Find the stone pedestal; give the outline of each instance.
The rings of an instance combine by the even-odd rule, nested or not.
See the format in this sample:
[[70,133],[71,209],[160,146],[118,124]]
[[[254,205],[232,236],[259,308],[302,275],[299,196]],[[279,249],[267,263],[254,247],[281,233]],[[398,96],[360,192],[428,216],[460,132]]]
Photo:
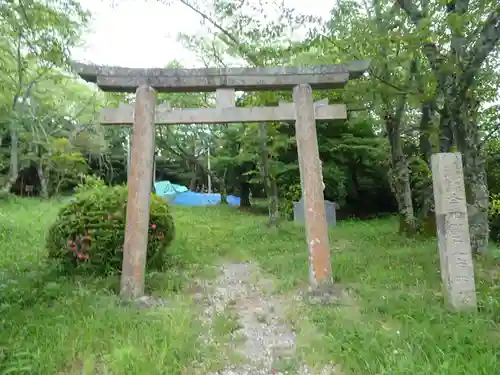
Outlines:
[[[329,227],[336,225],[336,211],[339,207],[337,203],[325,200],[324,202],[325,212],[326,219]],[[302,198],[299,201],[294,203],[294,222],[300,225],[304,225],[305,223],[304,202]]]

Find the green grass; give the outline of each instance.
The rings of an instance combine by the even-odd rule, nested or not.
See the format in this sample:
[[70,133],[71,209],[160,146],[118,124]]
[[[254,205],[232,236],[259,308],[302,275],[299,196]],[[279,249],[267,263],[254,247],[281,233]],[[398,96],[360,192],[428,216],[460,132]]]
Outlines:
[[[199,324],[193,324],[196,320],[195,310],[191,308],[191,302],[185,296],[173,292],[179,284],[174,275],[156,275],[149,278],[149,284],[154,286],[153,294],[165,296],[171,303],[171,307],[148,310],[121,306],[113,292],[117,279],[93,280],[77,277],[71,278],[59,276],[45,264],[44,237],[61,204],[56,202],[42,202],[34,199],[2,202],[0,211],[0,374],[81,374],[83,367],[90,374],[178,374],[194,361],[201,361],[207,355],[212,355],[209,348],[201,348],[198,341],[202,329]],[[182,229],[179,238],[182,244]]]
[[[172,255],[182,267],[163,274],[148,275],[148,290],[172,301],[170,309],[138,310],[119,306],[113,292],[117,279],[95,280],[57,276],[45,263],[44,236],[61,203],[32,200],[3,201],[0,206],[0,347],[6,348],[3,355],[0,348],[0,374],[7,368],[14,368],[13,374],[76,374],[78,368],[97,369],[99,374],[178,374],[192,363],[217,355],[213,348],[200,346],[196,341],[202,329],[200,324],[194,322],[196,311],[183,291],[192,276],[209,277],[214,275],[213,267],[221,258],[257,261],[263,270],[276,278],[279,292],[292,294],[308,282],[307,253],[302,228],[286,223],[277,230],[266,229],[266,217],[222,207],[191,208],[177,207],[173,210],[177,233],[172,249]],[[484,375],[499,373],[500,337],[500,263],[493,258],[476,260],[476,281],[480,311],[476,314],[460,314],[449,311],[443,301],[439,272],[439,257],[435,240],[409,239],[397,235],[397,222],[388,219],[365,222],[357,221],[344,222],[329,233],[335,280],[350,293],[353,302],[348,306],[325,307],[297,305],[290,312],[289,321],[296,326],[302,356],[311,363],[332,361],[340,365],[346,375],[400,374],[411,375],[423,374]],[[235,328],[228,319],[217,328],[223,337]],[[24,372],[20,370],[25,364],[29,368]]]

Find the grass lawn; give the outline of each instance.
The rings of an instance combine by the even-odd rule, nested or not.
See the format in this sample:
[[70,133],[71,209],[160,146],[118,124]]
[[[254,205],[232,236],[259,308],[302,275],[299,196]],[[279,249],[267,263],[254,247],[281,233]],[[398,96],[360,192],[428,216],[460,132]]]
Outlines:
[[[177,375],[190,364],[217,355],[216,349],[197,343],[203,327],[196,320],[196,310],[183,291],[192,275],[210,277],[212,265],[222,258],[252,260],[278,280],[280,292],[292,294],[307,281],[307,257],[303,229],[286,222],[278,231],[265,228],[266,218],[224,207],[188,208],[176,206],[173,210],[177,233],[171,252],[184,267],[164,274],[149,275],[147,282],[151,293],[171,300],[171,308],[141,310],[120,306],[113,292],[117,285],[117,279],[97,280],[58,276],[45,261],[44,237],[62,202],[26,199],[0,203],[0,374],[76,374],[76,369],[83,366],[89,373],[131,375],[156,374]],[[352,295],[352,303],[346,306],[297,306],[288,317],[297,330],[299,343],[312,361],[335,360],[347,375],[402,374],[463,375],[491,375],[500,372],[500,262],[492,258],[476,260],[476,280],[480,310],[477,314],[460,314],[447,311],[442,300],[439,271],[439,257],[435,240],[407,239],[396,234],[396,221],[387,219],[367,222],[355,221],[343,222],[329,233],[335,279]],[[311,341],[311,328],[320,334]]]

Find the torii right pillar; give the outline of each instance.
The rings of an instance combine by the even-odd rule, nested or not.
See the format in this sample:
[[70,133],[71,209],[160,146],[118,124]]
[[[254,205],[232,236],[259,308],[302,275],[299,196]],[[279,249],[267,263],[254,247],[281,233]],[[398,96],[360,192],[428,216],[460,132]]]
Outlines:
[[330,252],[328,240],[328,227],[326,218],[322,182],[322,175],[316,128],[315,111],[311,86],[307,84],[301,84],[294,87],[293,92],[293,99],[295,106],[295,112],[296,120],[295,125],[302,193],[304,204],[306,235],[309,257],[309,275],[311,292],[320,291],[321,294],[328,293],[333,286],[333,282]]

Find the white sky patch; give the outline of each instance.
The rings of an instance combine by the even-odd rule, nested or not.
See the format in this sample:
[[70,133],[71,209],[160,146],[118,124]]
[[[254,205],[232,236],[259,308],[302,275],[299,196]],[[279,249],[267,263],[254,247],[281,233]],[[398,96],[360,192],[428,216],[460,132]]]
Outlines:
[[[163,67],[172,60],[178,60],[186,67],[200,67],[204,65],[197,58],[195,53],[185,48],[177,39],[178,33],[196,34],[204,32],[204,27],[200,25],[200,16],[176,0],[171,1],[168,6],[154,0],[116,0],[117,6],[113,7],[111,1],[101,0],[80,0],[81,5],[92,12],[93,18],[88,31],[84,36],[83,46],[75,49],[72,54],[74,60],[105,65],[115,65],[136,68]],[[333,4],[323,0],[284,0],[285,6],[294,8],[300,13],[318,16],[327,16]]]

